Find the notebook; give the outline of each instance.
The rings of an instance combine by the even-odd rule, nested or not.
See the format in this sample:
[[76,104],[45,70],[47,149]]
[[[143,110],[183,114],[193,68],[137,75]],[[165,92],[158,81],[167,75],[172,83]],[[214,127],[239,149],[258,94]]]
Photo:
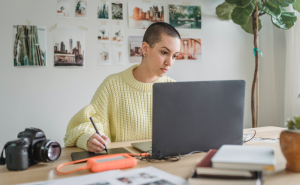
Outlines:
[[202,160],[196,167],[196,172],[198,176],[209,177],[222,177],[224,178],[229,177],[252,178],[255,176],[255,172],[254,171],[244,170],[232,170],[216,168],[212,168],[212,164],[211,159],[215,154],[218,150],[212,149],[210,150],[209,150],[205,157]]
[[246,170],[259,171],[264,171],[262,170],[270,171],[274,171],[275,167],[275,163],[274,148],[265,146],[249,146],[229,145],[223,145],[218,151],[211,159],[213,168],[232,169]]
[[225,178],[227,179],[221,178],[206,178],[197,176],[196,172],[195,174],[194,172],[191,177],[188,179],[189,185],[261,185],[263,181],[262,172],[256,172],[254,177],[249,179],[237,178]]

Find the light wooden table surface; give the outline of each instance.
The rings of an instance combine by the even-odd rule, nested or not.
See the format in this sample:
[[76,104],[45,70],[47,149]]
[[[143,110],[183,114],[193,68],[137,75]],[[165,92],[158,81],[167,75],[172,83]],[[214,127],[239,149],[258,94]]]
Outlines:
[[[62,153],[59,159],[52,163],[41,163],[34,165],[23,171],[8,171],[6,166],[0,166],[0,184],[6,184],[4,185],[41,181],[70,177],[84,175],[92,172],[86,171],[79,171],[71,174],[65,175],[60,175],[56,173],[55,168],[60,164],[65,163],[71,161],[71,156],[69,155],[73,152],[83,151],[84,150],[74,147],[66,147],[62,149]],[[265,174],[265,181],[264,185],[275,185],[300,184],[300,173],[295,173],[286,171],[285,168],[286,161],[284,157],[281,152],[279,143],[270,143],[254,141],[250,141],[244,145],[275,146],[276,166],[276,171],[271,174]],[[143,167],[152,166],[170,173],[187,179],[189,175],[192,170],[201,160],[207,153],[198,153],[183,157],[177,162],[165,162],[167,161],[154,162],[138,161],[137,165],[133,168],[139,168]],[[255,129],[257,132],[256,136],[261,137],[275,138],[279,138],[280,132],[285,128],[273,127],[261,127]],[[114,148],[123,147],[133,153],[140,153],[130,146],[132,142],[138,142],[149,141],[147,140],[140,140],[138,141],[117,142],[108,144],[107,148]],[[66,171],[72,169],[85,165],[85,163],[82,163],[75,166],[64,167],[62,170]],[[252,129],[244,129],[244,134],[248,132],[248,131]]]

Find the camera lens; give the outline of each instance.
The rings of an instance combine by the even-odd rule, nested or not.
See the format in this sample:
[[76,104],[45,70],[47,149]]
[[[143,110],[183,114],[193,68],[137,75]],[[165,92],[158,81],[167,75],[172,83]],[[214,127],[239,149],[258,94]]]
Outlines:
[[57,160],[60,156],[61,152],[61,148],[58,142],[57,142],[53,140],[43,140],[36,143],[33,149],[33,157],[36,162],[51,162]]

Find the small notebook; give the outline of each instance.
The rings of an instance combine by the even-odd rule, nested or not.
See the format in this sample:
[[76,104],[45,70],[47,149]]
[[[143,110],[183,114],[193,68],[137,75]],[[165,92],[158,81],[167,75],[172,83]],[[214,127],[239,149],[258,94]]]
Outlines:
[[218,151],[211,159],[213,168],[232,169],[259,171],[265,170],[268,171],[274,171],[275,165],[274,147],[258,146],[251,146],[229,145],[223,145]]
[[262,172],[256,172],[254,177],[252,178],[245,179],[241,178],[225,178],[227,179],[221,178],[207,178],[199,176],[198,177],[196,173],[193,173],[191,177],[188,179],[189,185],[261,185],[263,181],[262,176]]
[[196,166],[196,172],[197,176],[207,177],[224,178],[252,178],[255,176],[255,172],[254,171],[242,170],[233,170],[216,168],[212,168],[212,164],[211,159],[215,154],[219,150],[213,149],[212,149],[208,151],[208,152],[201,162]]

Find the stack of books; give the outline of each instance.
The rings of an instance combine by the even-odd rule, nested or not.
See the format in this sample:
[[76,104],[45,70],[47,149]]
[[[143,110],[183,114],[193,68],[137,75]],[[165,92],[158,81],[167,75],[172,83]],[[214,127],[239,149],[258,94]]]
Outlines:
[[258,185],[262,184],[263,180],[263,171],[273,171],[275,164],[274,149],[273,147],[253,146],[224,145],[223,145],[219,150],[211,149],[199,164],[198,164],[188,180],[190,185],[201,185],[203,184],[208,185],[212,184],[225,185]]

